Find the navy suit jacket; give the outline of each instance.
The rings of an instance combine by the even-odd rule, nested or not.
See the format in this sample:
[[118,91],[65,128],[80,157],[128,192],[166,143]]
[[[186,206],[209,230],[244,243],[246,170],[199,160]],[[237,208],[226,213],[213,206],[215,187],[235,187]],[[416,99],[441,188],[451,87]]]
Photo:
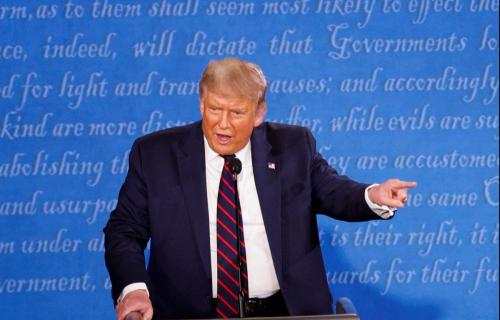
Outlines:
[[[120,191],[117,208],[113,211],[105,228],[106,248],[105,256],[112,283],[112,296],[115,301],[125,286],[134,282],[145,282],[150,292],[156,318],[200,318],[213,316],[208,212],[205,173],[204,144],[201,121],[187,126],[164,130],[140,138],[134,143],[130,155],[129,172]],[[254,176],[266,231],[279,284],[290,315],[323,314],[332,313],[332,301],[326,278],[320,246],[315,213],[322,213],[337,219],[348,221],[363,221],[380,218],[369,209],[364,199],[365,184],[358,183],[336,173],[316,151],[315,141],[309,130],[299,127],[268,123],[264,123],[253,131],[251,142]],[[147,270],[145,266],[144,250],[150,239],[150,256]]]

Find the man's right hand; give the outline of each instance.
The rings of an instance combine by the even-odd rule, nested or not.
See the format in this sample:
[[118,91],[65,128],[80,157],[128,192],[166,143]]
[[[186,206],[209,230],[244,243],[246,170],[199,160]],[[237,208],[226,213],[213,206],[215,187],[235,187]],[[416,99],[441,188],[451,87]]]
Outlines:
[[142,316],[142,320],[148,320],[152,319],[153,314],[153,310],[151,302],[148,295],[145,290],[135,290],[125,295],[125,297],[117,304],[116,310],[117,320],[124,320],[127,315],[134,311],[139,312]]

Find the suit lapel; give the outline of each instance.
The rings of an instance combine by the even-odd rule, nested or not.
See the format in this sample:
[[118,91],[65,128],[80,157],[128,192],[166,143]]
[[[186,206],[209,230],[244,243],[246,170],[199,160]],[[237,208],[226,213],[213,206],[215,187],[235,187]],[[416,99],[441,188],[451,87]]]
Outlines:
[[280,159],[279,155],[274,153],[271,145],[268,141],[264,124],[254,129],[251,140],[252,152],[252,159],[254,176],[266,231],[276,272],[280,284],[282,284],[282,258],[281,201],[280,164]]
[[187,211],[197,244],[204,269],[208,277],[211,278],[211,274],[209,224],[209,217],[207,199],[205,165],[204,148],[203,135],[200,122],[194,124],[195,128],[188,133],[181,143],[181,152],[178,156],[179,171],[182,178],[182,185]]

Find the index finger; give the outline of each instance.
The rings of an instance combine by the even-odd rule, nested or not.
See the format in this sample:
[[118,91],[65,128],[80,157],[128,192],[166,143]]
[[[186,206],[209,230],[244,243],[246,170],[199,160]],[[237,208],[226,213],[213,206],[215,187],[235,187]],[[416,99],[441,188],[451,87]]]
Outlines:
[[396,180],[391,183],[391,188],[395,189],[399,189],[414,188],[417,186],[417,183],[413,181],[406,181]]

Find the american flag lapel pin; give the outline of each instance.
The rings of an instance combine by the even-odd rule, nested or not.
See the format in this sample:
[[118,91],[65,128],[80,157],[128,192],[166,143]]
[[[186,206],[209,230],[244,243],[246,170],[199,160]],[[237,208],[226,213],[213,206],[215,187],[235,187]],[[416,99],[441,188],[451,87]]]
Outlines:
[[276,168],[276,164],[273,162],[268,162],[268,169],[273,170],[277,169]]

